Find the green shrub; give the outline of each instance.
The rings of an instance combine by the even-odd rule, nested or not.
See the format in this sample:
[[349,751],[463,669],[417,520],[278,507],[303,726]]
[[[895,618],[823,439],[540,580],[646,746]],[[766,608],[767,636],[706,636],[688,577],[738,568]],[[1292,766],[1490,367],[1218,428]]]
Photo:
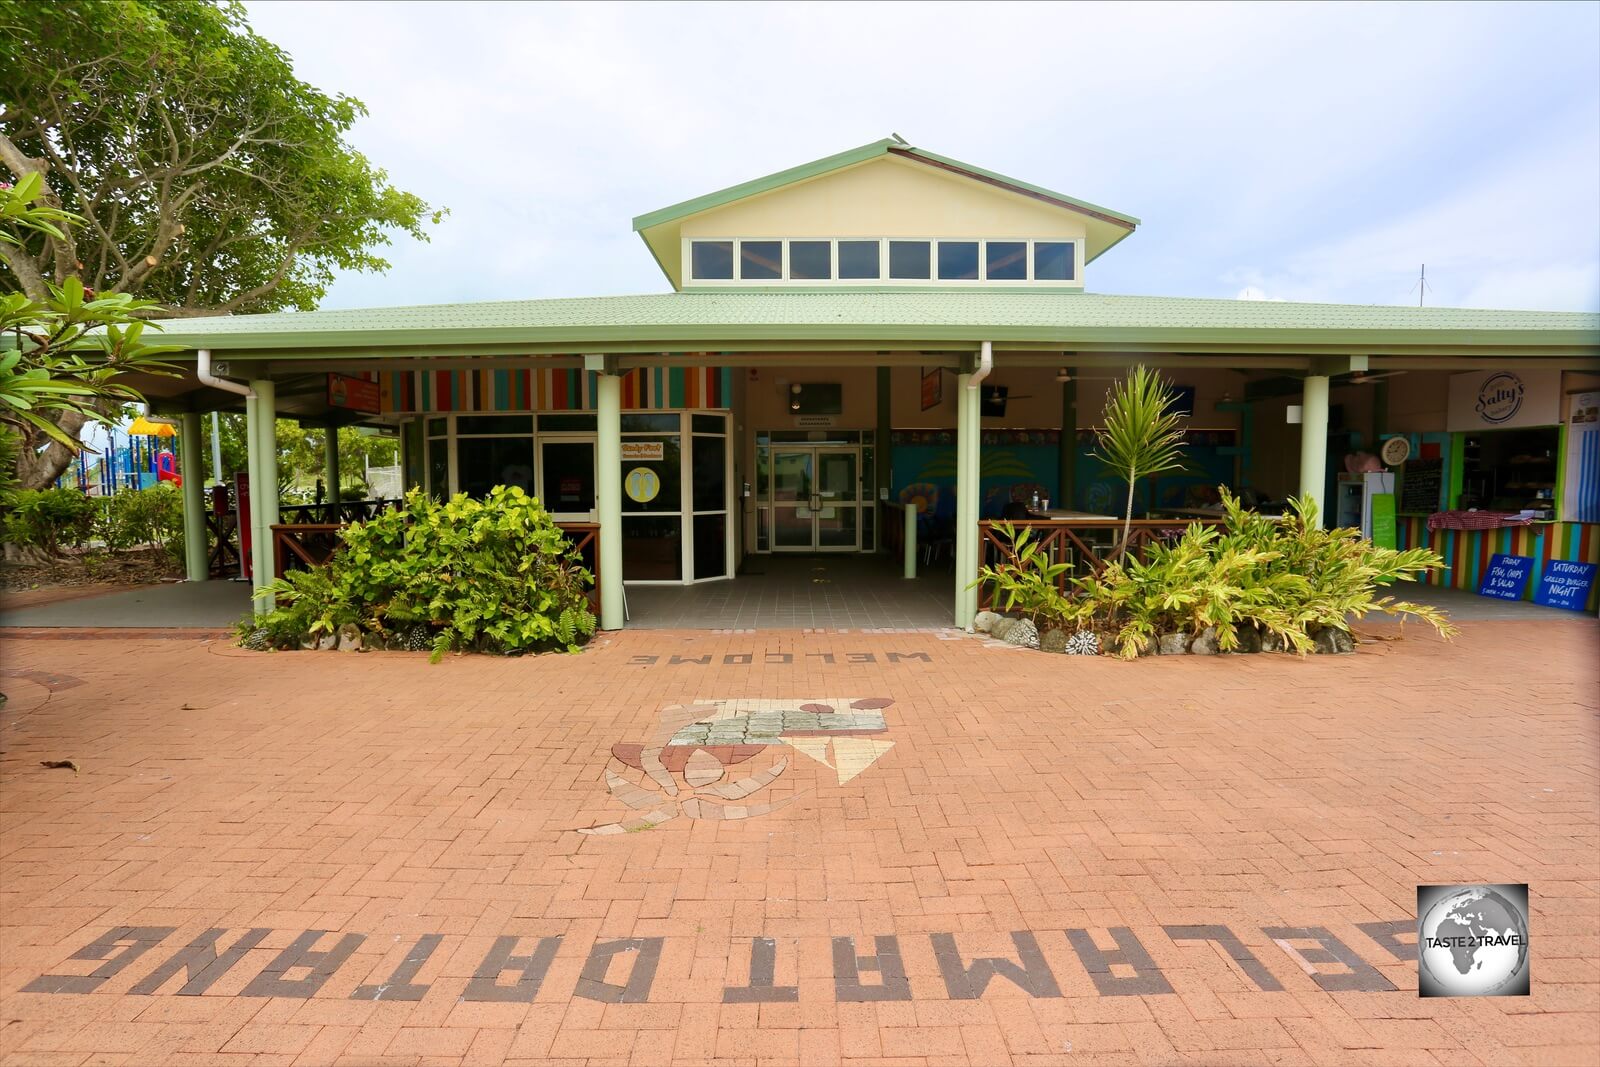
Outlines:
[[69,488],[52,488],[41,490],[18,490],[10,494],[5,507],[3,531],[3,540],[27,548],[33,548],[54,555],[64,546],[82,545],[91,535],[96,511],[95,504],[80,490]]
[[181,489],[169,482],[162,482],[145,489],[124,489],[103,500],[94,533],[112,551],[122,551],[148,544],[164,549],[176,558],[181,559],[183,552],[183,506]]
[[1442,558],[1425,548],[1399,551],[1376,546],[1352,529],[1318,529],[1314,501],[1292,500],[1289,514],[1272,518],[1246,510],[1223,489],[1224,519],[1221,528],[1190,524],[1173,544],[1151,544],[1144,561],[1125,557],[1106,564],[1099,572],[1074,579],[1068,596],[1055,593],[1055,582],[1062,569],[1031,549],[1026,533],[1017,536],[1017,560],[981,571],[979,582],[993,582],[1000,604],[1032,614],[1037,624],[1091,630],[1107,634],[1123,658],[1133,658],[1157,636],[1172,633],[1196,633],[1214,626],[1220,650],[1238,649],[1243,629],[1274,636],[1283,647],[1303,654],[1312,648],[1318,628],[1349,629],[1349,621],[1374,611],[1423,618],[1447,638],[1458,632],[1437,608],[1378,596],[1379,588],[1443,566]]
[[329,634],[348,622],[389,639],[423,625],[433,630],[433,660],[452,650],[512,653],[562,648],[574,652],[595,630],[595,620],[587,608],[586,591],[593,577],[582,567],[561,530],[538,502],[516,487],[497,487],[482,501],[459,495],[444,503],[413,490],[402,507],[342,530],[343,547],[323,567],[292,573],[270,586],[277,608],[259,620],[246,620],[250,629],[269,628],[280,646],[298,642],[300,636]]

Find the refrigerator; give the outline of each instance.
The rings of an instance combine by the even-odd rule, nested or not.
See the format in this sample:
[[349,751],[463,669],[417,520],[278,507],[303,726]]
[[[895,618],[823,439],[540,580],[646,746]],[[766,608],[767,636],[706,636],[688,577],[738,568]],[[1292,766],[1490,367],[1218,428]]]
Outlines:
[[1333,517],[1335,526],[1359,528],[1363,536],[1369,539],[1373,539],[1374,497],[1385,494],[1391,495],[1395,492],[1393,472],[1355,474],[1343,473],[1337,476],[1337,492]]

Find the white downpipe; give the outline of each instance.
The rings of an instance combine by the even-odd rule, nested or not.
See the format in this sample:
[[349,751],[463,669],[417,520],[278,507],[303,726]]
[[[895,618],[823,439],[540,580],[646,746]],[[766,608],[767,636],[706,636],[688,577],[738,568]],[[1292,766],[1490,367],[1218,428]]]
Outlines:
[[203,384],[249,398],[254,398],[257,394],[248,385],[215,376],[211,371],[211,352],[207,349],[199,349],[197,353],[197,378]]
[[983,341],[980,347],[980,356],[978,366],[974,373],[968,378],[967,389],[976,390],[991,372],[993,368],[993,354],[992,341]]

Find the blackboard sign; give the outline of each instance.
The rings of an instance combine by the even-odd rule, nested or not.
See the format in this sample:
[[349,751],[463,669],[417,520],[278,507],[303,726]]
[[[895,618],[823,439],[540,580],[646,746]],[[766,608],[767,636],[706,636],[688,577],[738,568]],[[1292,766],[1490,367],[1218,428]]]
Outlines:
[[1576,611],[1585,611],[1590,592],[1593,587],[1597,571],[1600,567],[1593,563],[1587,563],[1553,560],[1547,563],[1534,599],[1535,603]]
[[1401,481],[1401,496],[1398,510],[1404,514],[1431,514],[1441,509],[1444,467],[1443,459],[1412,459],[1404,465]]
[[1508,600],[1521,600],[1531,574],[1534,560],[1530,557],[1494,554],[1482,575],[1478,595]]

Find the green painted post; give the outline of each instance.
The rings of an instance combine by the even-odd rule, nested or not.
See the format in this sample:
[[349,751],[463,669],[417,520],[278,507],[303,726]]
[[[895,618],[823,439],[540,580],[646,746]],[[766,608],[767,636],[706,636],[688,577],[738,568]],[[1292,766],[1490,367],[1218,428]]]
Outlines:
[[1075,470],[1077,453],[1076,414],[1077,387],[1076,380],[1076,368],[1068,367],[1067,371],[1071,378],[1061,384],[1062,409],[1060,438],[1058,448],[1058,491],[1055,507],[1074,509],[1075,481]]
[[209,558],[204,511],[205,507],[201,415],[195,411],[182,414],[179,439],[181,468],[186,580],[193,582],[207,581],[209,577]]
[[880,545],[887,545],[887,534],[882,529],[882,519],[888,518],[888,510],[884,505],[889,499],[890,480],[892,460],[892,406],[891,402],[892,368],[880,365],[877,369],[876,382],[877,416],[874,443],[875,469],[873,500],[871,506],[880,518],[875,527],[878,531],[877,538]]
[[[239,533],[241,549],[247,528],[250,542],[250,561],[252,593],[261,587],[262,569],[257,520],[259,505],[256,499],[260,491],[261,480],[260,417],[261,406],[258,397],[248,395],[245,399],[248,491],[250,499],[250,510],[248,528],[241,526]],[[263,614],[266,609],[260,600],[252,600],[256,613]]]
[[1325,512],[1325,485],[1327,477],[1327,461],[1329,377],[1325,375],[1309,375],[1303,381],[1299,496],[1312,498],[1316,503],[1319,515],[1319,522],[1325,527],[1328,521]]
[[606,630],[623,629],[625,618],[622,551],[621,395],[621,380],[617,375],[602,371],[597,378],[597,506],[600,529],[599,574],[601,598],[600,627]]
[[957,378],[957,406],[958,410],[956,480],[955,591],[955,626],[969,629],[976,613],[976,591],[966,588],[976,577],[978,553],[978,459],[980,424],[980,395],[977,389],[968,387],[973,374],[963,373]]
[[[326,428],[324,445],[325,459],[325,483],[328,501],[336,505],[340,502],[340,468],[338,434],[338,426],[331,425]],[[334,508],[334,514],[338,514],[338,509]]]
[[[279,523],[278,472],[275,428],[276,416],[275,383],[268,379],[251,381],[251,387],[257,394],[257,437],[259,481],[252,477],[251,493],[254,536],[259,547],[256,588],[266,588],[276,577],[272,526]],[[272,610],[275,606],[274,599],[268,595],[257,602],[258,610],[264,612]]]

